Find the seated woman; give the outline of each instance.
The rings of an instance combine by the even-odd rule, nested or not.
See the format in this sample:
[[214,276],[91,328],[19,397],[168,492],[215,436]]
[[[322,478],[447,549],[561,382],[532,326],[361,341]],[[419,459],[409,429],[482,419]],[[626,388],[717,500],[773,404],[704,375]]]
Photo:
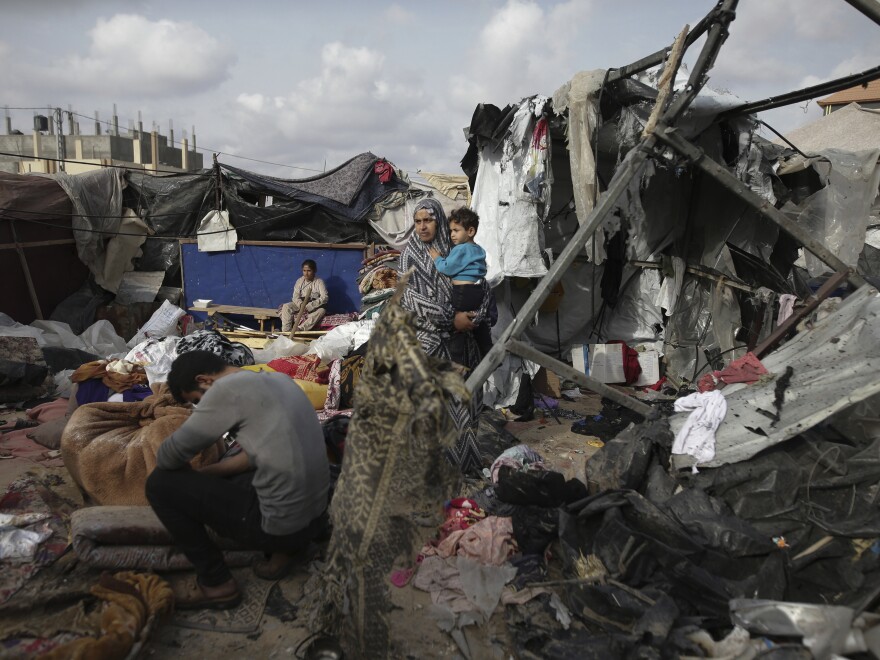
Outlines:
[[[428,355],[456,362],[471,370],[480,362],[480,352],[471,331],[486,317],[489,303],[488,286],[484,290],[483,304],[477,312],[454,312],[452,301],[452,281],[437,271],[430,251],[435,249],[440,256],[448,255],[451,245],[448,221],[440,203],[431,197],[417,202],[414,212],[414,231],[401,255],[401,272],[413,269],[401,302],[402,306],[415,314],[416,333],[423,348]],[[481,391],[472,394],[470,407],[460,403],[453,404],[449,409],[459,430],[459,440],[452,452],[451,458],[463,472],[477,471],[482,467],[480,455],[476,445],[476,426],[475,413],[481,406]],[[450,342],[454,332],[464,332],[463,342]],[[452,347],[460,343],[461,347],[453,352]]]
[[296,323],[296,330],[309,330],[315,327],[326,314],[326,308],[329,298],[325,284],[322,279],[316,277],[317,267],[315,260],[307,259],[302,264],[302,276],[296,281],[292,295],[292,302],[281,305],[282,332],[290,332]]

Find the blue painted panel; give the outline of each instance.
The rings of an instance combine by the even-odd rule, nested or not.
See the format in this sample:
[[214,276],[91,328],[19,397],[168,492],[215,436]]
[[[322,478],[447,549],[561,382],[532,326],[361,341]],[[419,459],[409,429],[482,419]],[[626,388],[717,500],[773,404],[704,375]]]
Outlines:
[[184,281],[184,294],[187,309],[195,299],[211,299],[217,304],[273,308],[290,301],[294,284],[301,275],[301,264],[306,259],[312,259],[318,264],[318,276],[324,280],[330,295],[326,313],[331,314],[359,311],[361,299],[356,279],[364,256],[363,250],[289,246],[237,245],[236,251],[222,252],[199,252],[197,244],[184,242],[181,246]]

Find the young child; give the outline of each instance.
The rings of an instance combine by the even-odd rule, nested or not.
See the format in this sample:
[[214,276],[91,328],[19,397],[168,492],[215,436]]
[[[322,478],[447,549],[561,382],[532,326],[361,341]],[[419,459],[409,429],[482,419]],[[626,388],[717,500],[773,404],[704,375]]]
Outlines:
[[[461,207],[452,211],[449,216],[449,226],[450,236],[453,246],[447,257],[442,257],[437,250],[432,248],[430,252],[438,272],[451,278],[453,287],[452,305],[455,311],[478,311],[483,303],[483,289],[481,281],[487,273],[486,252],[473,241],[479,225],[479,215],[467,207]],[[483,357],[491,348],[492,344],[489,324],[485,321],[477,325],[473,333]]]

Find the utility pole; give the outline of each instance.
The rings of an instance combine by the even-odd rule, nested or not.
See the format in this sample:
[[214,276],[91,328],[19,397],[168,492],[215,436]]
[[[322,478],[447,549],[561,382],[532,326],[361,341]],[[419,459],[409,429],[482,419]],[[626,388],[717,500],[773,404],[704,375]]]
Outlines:
[[55,132],[56,138],[58,163],[57,164],[58,170],[63,171],[65,170],[65,163],[66,157],[65,142],[63,132],[63,126],[62,111],[60,107],[56,107],[54,110],[54,123],[56,128]]

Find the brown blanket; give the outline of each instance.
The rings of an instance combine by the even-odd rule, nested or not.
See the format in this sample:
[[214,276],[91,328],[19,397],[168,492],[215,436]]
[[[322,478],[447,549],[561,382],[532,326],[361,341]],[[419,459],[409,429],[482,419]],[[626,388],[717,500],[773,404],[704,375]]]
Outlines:
[[[190,406],[176,403],[163,384],[153,396],[137,403],[92,403],[77,408],[65,428],[61,441],[61,452],[65,465],[76,482],[96,503],[103,505],[147,505],[144,490],[145,480],[156,466],[156,454],[161,443],[178,428],[190,415]],[[205,450],[191,462],[194,467],[216,463],[221,455],[223,444],[218,438],[217,443]]]

